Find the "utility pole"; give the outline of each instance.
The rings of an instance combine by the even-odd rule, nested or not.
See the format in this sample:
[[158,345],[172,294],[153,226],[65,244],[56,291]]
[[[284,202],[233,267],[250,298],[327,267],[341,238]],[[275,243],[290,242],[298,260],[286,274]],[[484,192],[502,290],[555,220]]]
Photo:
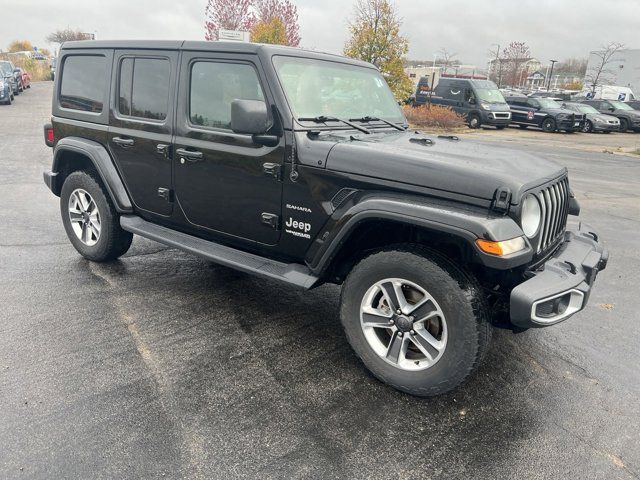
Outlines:
[[547,91],[549,91],[551,86],[551,79],[553,75],[554,64],[558,62],[557,60],[550,60],[551,64],[550,70],[548,78],[547,87]]

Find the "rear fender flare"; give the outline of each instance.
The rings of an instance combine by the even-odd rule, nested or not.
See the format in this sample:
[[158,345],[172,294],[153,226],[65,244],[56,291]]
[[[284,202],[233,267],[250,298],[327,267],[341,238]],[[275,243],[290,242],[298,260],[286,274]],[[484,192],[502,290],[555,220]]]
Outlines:
[[[94,141],[75,137],[65,137],[57,142],[54,151],[54,157],[52,171],[57,178],[59,173],[64,170],[65,153],[72,152],[85,156],[93,165],[106,188],[113,202],[116,209],[119,213],[133,213],[133,208],[130,198],[111,157],[105,147],[99,143]],[[59,179],[52,183],[51,187],[54,194],[59,196],[62,188],[63,179]]]

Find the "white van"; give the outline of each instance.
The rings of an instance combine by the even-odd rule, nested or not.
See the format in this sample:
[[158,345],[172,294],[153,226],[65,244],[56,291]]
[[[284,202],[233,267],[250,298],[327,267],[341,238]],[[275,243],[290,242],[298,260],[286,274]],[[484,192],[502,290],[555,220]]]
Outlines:
[[585,89],[581,94],[584,98],[589,99],[616,100],[625,102],[637,99],[630,87],[627,87],[608,85],[597,86],[594,94],[591,89]]

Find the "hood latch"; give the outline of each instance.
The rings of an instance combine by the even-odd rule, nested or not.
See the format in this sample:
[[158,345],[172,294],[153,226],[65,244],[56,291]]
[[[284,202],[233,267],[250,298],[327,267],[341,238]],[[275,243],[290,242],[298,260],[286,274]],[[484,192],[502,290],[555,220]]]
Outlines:
[[508,212],[512,195],[511,190],[507,187],[502,186],[498,188],[495,193],[492,208],[495,211],[504,213]]

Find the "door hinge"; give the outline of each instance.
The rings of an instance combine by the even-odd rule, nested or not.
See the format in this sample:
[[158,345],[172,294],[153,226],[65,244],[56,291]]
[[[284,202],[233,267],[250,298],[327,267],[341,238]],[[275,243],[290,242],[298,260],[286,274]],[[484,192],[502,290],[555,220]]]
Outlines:
[[280,180],[282,176],[282,167],[280,164],[274,163],[264,163],[263,166],[263,172],[267,175],[273,176],[276,180]]
[[512,196],[511,191],[508,187],[499,187],[496,191],[494,196],[494,200],[492,208],[495,211],[506,213],[509,209],[511,197]]
[[173,192],[171,189],[160,187],[157,192],[159,197],[163,198],[166,202],[170,203],[173,202]]
[[280,225],[279,224],[279,216],[271,213],[267,213],[265,212],[261,214],[261,219],[262,223],[276,230],[278,230]]

